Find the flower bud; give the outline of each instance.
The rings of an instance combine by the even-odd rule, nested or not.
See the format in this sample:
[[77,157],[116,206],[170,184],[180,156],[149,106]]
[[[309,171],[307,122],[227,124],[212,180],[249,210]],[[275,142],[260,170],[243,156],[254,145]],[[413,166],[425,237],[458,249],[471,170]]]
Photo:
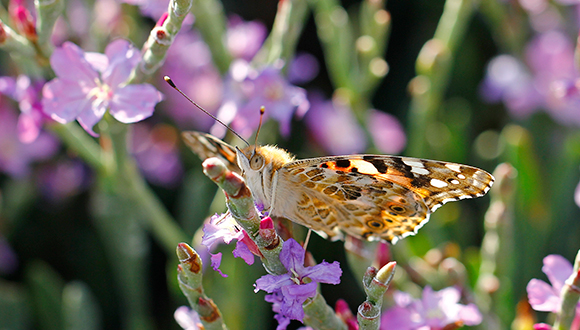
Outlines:
[[34,20],[30,12],[22,5],[18,5],[15,9],[12,15],[16,26],[17,30],[29,40],[34,41],[38,38],[36,31],[35,24]]
[[1,45],[7,40],[8,36],[6,30],[5,31],[4,26],[0,21],[0,45]]

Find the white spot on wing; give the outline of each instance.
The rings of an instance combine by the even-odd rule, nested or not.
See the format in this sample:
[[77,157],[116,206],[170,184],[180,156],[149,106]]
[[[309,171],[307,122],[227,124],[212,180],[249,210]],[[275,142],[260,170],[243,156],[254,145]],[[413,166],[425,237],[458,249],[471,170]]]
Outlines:
[[466,179],[466,178],[463,174],[459,174],[456,176],[460,179]]
[[421,168],[413,167],[411,170],[412,173],[415,173],[421,175],[426,175],[430,174],[430,171],[424,168]]
[[407,158],[403,158],[402,160],[404,164],[405,164],[414,168],[423,168],[425,167],[423,163],[419,161],[412,159]]
[[459,181],[454,179],[454,180],[451,181],[452,184],[459,184],[460,182]]
[[[459,164],[453,164],[449,163],[444,165],[446,166],[446,167],[456,172],[461,173],[460,166]],[[463,178],[465,178],[464,176]]]
[[437,179],[431,179],[430,184],[435,187],[439,188],[443,188],[445,187],[449,185],[445,182]]

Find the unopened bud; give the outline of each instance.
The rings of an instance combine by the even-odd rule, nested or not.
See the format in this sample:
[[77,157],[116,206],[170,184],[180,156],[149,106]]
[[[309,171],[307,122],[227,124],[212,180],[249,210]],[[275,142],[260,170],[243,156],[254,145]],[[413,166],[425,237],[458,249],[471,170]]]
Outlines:
[[19,5],[14,9],[13,17],[17,30],[22,34],[29,40],[36,40],[38,37],[36,32],[35,23],[33,18],[30,12],[23,6]]
[[202,270],[202,265],[201,260],[199,256],[188,244],[184,243],[179,243],[176,250],[177,255],[181,264],[183,265],[187,265],[188,269],[187,270],[192,272],[196,274]]
[[0,21],[0,45],[4,43],[7,40],[8,36],[6,30],[5,31],[4,26]]
[[277,234],[274,227],[274,223],[272,219],[270,217],[266,217],[260,221],[259,230],[259,234],[261,238],[265,241],[265,245],[269,246],[270,245],[274,242],[277,237]]
[[358,329],[357,320],[350,309],[346,301],[342,299],[338,299],[335,305],[335,311],[337,315],[347,326],[348,330],[351,330]]

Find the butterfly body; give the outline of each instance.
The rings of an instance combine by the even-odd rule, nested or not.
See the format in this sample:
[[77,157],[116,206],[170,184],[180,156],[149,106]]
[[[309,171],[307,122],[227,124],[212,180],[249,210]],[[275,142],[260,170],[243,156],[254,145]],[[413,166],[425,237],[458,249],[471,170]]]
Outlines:
[[231,170],[243,175],[257,203],[262,203],[270,215],[283,217],[314,230],[323,236],[340,239],[343,233],[370,240],[385,240],[393,243],[402,238],[416,233],[429,219],[429,215],[446,202],[483,196],[492,186],[494,179],[489,173],[474,167],[452,163],[405,157],[382,155],[359,155],[333,156],[298,160],[282,149],[272,146],[250,146],[243,149],[235,149],[219,139],[208,134],[196,132],[184,132],[183,137],[190,148],[202,158],[220,157]]

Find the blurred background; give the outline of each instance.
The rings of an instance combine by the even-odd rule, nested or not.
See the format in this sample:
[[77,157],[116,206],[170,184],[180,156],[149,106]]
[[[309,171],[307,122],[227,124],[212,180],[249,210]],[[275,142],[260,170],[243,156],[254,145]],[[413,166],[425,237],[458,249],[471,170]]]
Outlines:
[[[526,286],[532,278],[547,279],[542,272],[542,258],[557,253],[572,262],[580,246],[580,192],[574,194],[580,178],[580,77],[577,45],[580,2],[572,0],[502,0],[308,1],[239,0],[221,2],[227,22],[221,38],[208,38],[212,25],[219,33],[219,20],[200,23],[199,0],[167,53],[166,63],[146,79],[165,95],[152,117],[129,126],[127,147],[154,196],[168,212],[180,235],[195,247],[199,242],[201,224],[209,215],[226,211],[222,192],[201,173],[201,161],[179,140],[181,130],[208,131],[234,144],[242,145],[165,84],[162,77],[168,74],[190,97],[252,141],[259,107],[265,105],[267,119],[258,139],[261,144],[275,144],[302,158],[355,153],[394,154],[468,164],[495,174],[499,182],[487,197],[447,204],[432,215],[430,222],[415,235],[386,248],[386,260],[396,260],[399,266],[392,288],[416,294],[427,284],[438,290],[454,284],[462,288],[465,300],[475,302],[484,316],[480,329],[531,329],[533,322],[551,320],[547,313],[535,313],[527,303]],[[44,128],[35,134],[25,128],[39,118],[21,115],[37,104],[41,85],[55,76],[29,67],[18,52],[0,45],[0,264],[0,329],[180,329],[173,318],[174,309],[187,303],[176,282],[177,257],[146,220],[138,203],[126,202],[114,188],[116,178],[104,175],[79,155],[54,122],[44,119]],[[140,48],[167,7],[167,1],[68,0],[49,40],[55,47],[70,40],[86,51],[102,52],[110,41],[122,36]],[[204,277],[204,290],[219,306],[230,329],[274,329],[277,325],[263,292],[254,295],[252,283],[265,272],[259,263],[249,266],[231,255],[232,246],[220,246],[226,279],[208,268]],[[317,261],[340,261],[344,272],[340,286],[322,286],[323,295],[331,306],[342,297],[354,311],[365,298],[360,285],[361,274],[375,259],[376,243],[346,242],[351,248],[346,253],[343,242],[329,242],[314,234],[309,249]],[[288,24],[296,29],[281,38],[283,67],[280,75],[255,80],[253,98],[241,105],[237,71],[248,63],[275,66],[280,62],[269,61],[262,46],[287,2],[299,8]],[[13,6],[23,6],[36,16],[32,2],[2,0],[1,20],[18,31]],[[268,99],[268,85],[279,83],[286,98]],[[215,43],[223,42],[230,58],[220,61]],[[228,113],[228,106],[238,101],[237,113]],[[385,306],[393,305],[391,293],[386,293]]]

